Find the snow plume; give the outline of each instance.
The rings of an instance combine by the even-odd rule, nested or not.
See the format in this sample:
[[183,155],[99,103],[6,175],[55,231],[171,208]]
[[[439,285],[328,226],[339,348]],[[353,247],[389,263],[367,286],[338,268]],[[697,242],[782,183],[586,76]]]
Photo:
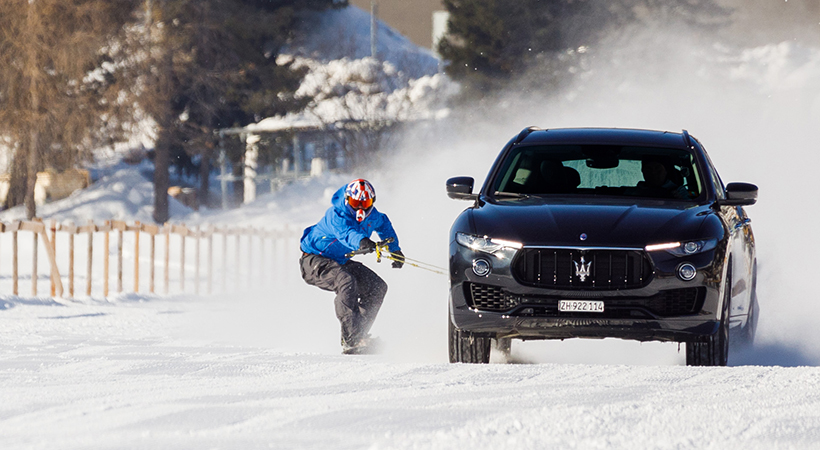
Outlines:
[[[495,157],[508,140],[526,126],[557,127],[624,127],[678,131],[686,129],[703,142],[725,182],[746,181],[760,185],[759,204],[747,208],[755,231],[759,269],[758,293],[762,309],[756,348],[752,352],[732,355],[733,364],[820,364],[820,333],[813,319],[820,313],[811,255],[820,253],[820,239],[811,226],[820,215],[811,199],[820,162],[815,135],[820,116],[820,51],[787,42],[752,48],[732,47],[695,36],[654,30],[611,41],[605,45],[574,56],[576,77],[558,92],[520,91],[521,84],[512,83],[508,93],[476,107],[467,107],[455,112],[462,120],[458,126],[444,126],[425,141],[418,133],[406,136],[404,153],[389,172],[375,177],[381,209],[387,211],[396,224],[406,255],[446,266],[447,231],[453,219],[468,204],[449,200],[444,193],[444,180],[453,175],[475,176],[478,189]],[[521,348],[539,346],[534,354],[518,353],[523,360],[644,363],[684,362],[675,344],[640,344],[600,342],[525,343]],[[416,333],[417,339],[444,338],[447,280],[427,279],[422,283],[407,274],[408,278],[392,279],[390,296],[403,315],[389,331],[425,327],[425,333]],[[382,323],[389,321],[391,306],[388,302]],[[528,74],[529,80],[537,80],[540,74]]]

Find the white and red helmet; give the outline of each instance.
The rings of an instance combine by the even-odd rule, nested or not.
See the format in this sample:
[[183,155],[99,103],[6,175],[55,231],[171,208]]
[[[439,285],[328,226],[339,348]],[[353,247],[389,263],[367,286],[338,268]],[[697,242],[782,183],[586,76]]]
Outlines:
[[349,183],[345,190],[345,203],[347,207],[355,217],[358,222],[362,222],[367,217],[371,211],[375,200],[375,191],[371,183],[363,179],[356,179]]

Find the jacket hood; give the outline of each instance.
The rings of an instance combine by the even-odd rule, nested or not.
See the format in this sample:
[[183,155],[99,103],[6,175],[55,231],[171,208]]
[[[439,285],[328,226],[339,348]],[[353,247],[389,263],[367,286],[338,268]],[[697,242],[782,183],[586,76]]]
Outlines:
[[[682,240],[705,238],[699,235],[706,216],[713,215],[708,206],[663,202],[636,204],[548,204],[537,202],[500,201],[496,203],[487,203],[472,210],[472,223],[476,234],[514,241],[529,245],[588,246],[615,246],[631,248],[642,248],[648,244]],[[586,235],[585,239],[580,238],[582,234]]]
[[342,186],[332,195],[331,203],[335,209],[345,214],[346,215],[350,215],[349,211],[346,207],[345,200],[345,192],[346,186]]

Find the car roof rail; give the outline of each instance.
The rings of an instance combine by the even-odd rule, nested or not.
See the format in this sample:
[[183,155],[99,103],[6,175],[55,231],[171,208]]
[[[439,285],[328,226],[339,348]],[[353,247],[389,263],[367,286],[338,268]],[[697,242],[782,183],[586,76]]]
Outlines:
[[694,145],[690,136],[687,130],[683,129],[682,132],[683,137],[685,144],[689,149],[694,148]]
[[513,143],[516,144],[520,143],[522,141],[530,134],[534,131],[540,130],[540,128],[535,126],[531,126],[522,130],[515,139]]

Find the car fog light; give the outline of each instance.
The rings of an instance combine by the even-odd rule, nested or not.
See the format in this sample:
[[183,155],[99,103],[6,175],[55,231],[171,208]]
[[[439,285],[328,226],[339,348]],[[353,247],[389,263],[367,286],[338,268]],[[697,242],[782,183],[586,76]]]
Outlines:
[[693,265],[689,263],[684,263],[678,267],[678,271],[677,271],[679,278],[685,281],[690,281],[696,277],[697,271]]
[[490,262],[485,259],[477,259],[473,261],[472,266],[473,272],[477,275],[481,277],[487,276],[491,271],[491,266]]

